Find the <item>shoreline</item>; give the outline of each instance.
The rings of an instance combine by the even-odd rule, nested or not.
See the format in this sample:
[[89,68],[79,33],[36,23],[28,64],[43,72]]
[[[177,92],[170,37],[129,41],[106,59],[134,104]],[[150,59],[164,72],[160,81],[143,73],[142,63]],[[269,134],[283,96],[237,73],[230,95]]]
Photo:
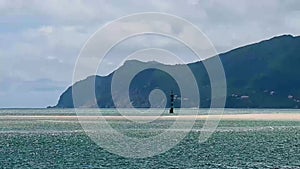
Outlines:
[[52,115],[0,115],[0,120],[16,120],[20,121],[25,120],[62,120],[79,121],[77,120],[86,121],[109,120],[124,120],[128,119],[133,120],[142,120],[140,121],[147,120],[205,120],[209,118],[211,120],[231,120],[260,121],[300,121],[300,113],[280,113],[276,114],[236,114],[214,115],[177,115],[155,116],[84,116]]

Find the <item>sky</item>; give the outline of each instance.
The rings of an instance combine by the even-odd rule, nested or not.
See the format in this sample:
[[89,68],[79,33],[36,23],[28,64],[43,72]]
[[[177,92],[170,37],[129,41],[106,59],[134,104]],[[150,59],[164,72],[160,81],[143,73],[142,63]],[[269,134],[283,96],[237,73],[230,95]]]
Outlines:
[[[146,1],[136,0],[119,1],[115,0],[84,1],[76,0],[51,0],[47,1],[29,0],[25,1],[17,0],[0,0],[0,108],[27,107],[44,107],[56,104],[61,93],[67,89],[72,83],[72,77],[75,63],[81,49],[87,40],[102,26],[120,17],[141,12],[160,12],[167,13],[181,17],[196,25],[210,40],[219,54],[235,48],[283,34],[290,34],[296,36],[300,35],[300,1],[296,0],[262,0],[228,0],[224,1],[218,0],[150,0]],[[150,43],[161,44],[159,47],[178,49],[175,43],[170,44],[168,39],[154,37],[143,37],[144,42],[148,38]],[[111,58],[117,58],[141,40],[137,39],[119,46],[120,48]],[[116,67],[114,59],[110,59],[105,63],[112,66],[110,71]]]

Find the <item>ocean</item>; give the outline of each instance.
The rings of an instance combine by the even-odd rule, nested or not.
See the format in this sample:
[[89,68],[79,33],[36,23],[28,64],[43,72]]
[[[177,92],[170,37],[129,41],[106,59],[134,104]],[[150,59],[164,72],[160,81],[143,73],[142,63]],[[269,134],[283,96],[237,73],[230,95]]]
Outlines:
[[[222,120],[213,134],[205,143],[199,143],[199,132],[204,124],[204,120],[197,120],[190,131],[181,141],[168,151],[162,153],[151,157],[143,158],[127,158],[111,153],[94,142],[84,131],[78,120],[33,119],[20,118],[16,119],[11,119],[6,117],[13,116],[34,116],[38,115],[49,116],[72,116],[77,115],[73,109],[0,109],[0,168],[119,168],[205,168],[209,169],[216,168],[232,169],[247,168],[261,168],[300,169],[300,121],[264,120]],[[157,120],[152,123],[130,123],[124,120],[115,120],[110,123],[113,128],[124,133],[130,137],[150,137],[159,133],[163,130],[171,126],[174,121],[170,120]],[[226,109],[224,114],[258,114],[265,113],[269,114],[284,113],[300,113],[300,110],[256,109]],[[119,116],[120,114],[114,109],[105,109],[101,114],[112,116]],[[86,109],[89,115],[98,113],[92,109]],[[190,115],[190,110],[186,109],[183,114]],[[206,114],[207,110],[203,110],[199,114]],[[168,114],[163,112],[163,116]]]

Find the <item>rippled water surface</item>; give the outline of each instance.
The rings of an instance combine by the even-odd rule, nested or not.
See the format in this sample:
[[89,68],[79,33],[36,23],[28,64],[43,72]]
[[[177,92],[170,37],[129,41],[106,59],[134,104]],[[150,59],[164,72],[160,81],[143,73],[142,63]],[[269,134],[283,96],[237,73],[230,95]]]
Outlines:
[[[200,144],[198,142],[199,133],[204,121],[197,121],[192,130],[179,144],[170,150],[157,156],[143,159],[135,159],[125,158],[110,153],[99,147],[86,135],[77,121],[41,120],[0,120],[0,168],[292,168],[300,168],[300,122],[294,121],[221,121],[216,131],[213,135],[207,142]],[[162,120],[147,124],[137,124],[122,120],[118,121],[113,121],[109,124],[119,131],[132,137],[150,136],[154,134],[159,133],[170,126],[174,122],[170,120],[166,121]],[[20,109],[8,110],[0,110],[0,115],[75,115],[74,110]],[[225,110],[228,114],[251,113],[300,113],[298,110]],[[105,110],[104,114],[109,115],[119,115],[113,109]],[[94,110],[86,110],[92,114]],[[186,114],[189,114],[188,109]]]

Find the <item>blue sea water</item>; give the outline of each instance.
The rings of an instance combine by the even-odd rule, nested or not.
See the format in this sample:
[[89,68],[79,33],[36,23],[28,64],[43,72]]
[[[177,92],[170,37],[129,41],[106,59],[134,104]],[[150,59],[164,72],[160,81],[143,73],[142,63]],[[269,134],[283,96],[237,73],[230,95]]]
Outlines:
[[[198,143],[199,131],[203,125],[203,121],[197,121],[189,134],[178,144],[173,148],[166,152],[156,156],[140,159],[125,158],[109,152],[95,144],[87,135],[77,121],[33,120],[17,119],[19,120],[7,120],[0,119],[0,168],[229,168],[278,168],[295,169],[300,168],[300,121],[221,121],[215,133],[205,143]],[[162,120],[149,124],[132,124],[121,120],[112,122],[115,129],[121,131],[125,130],[129,136],[138,137],[153,133],[153,131],[159,131],[168,127],[172,121],[166,121]],[[0,116],[15,115],[76,115],[74,109],[1,109]],[[266,113],[300,113],[299,110],[246,109],[226,109],[225,114]],[[118,116],[120,114],[113,109],[105,109],[101,114]],[[87,109],[88,114],[98,113],[91,109]],[[188,109],[184,114],[190,114]],[[200,113],[205,114],[206,110]]]

